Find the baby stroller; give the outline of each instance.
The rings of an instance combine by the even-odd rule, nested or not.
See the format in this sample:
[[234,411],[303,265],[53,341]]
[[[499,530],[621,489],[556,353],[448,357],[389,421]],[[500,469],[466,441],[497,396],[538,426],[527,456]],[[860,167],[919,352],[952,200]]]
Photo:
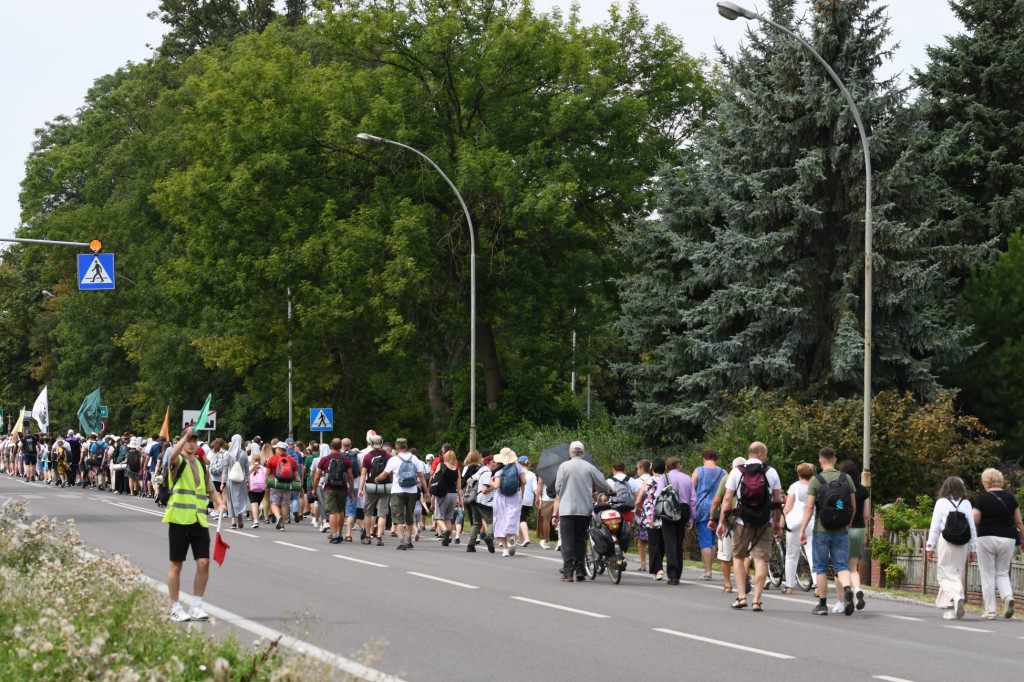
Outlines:
[[603,573],[606,569],[613,584],[618,584],[627,563],[622,549],[629,546],[632,536],[631,524],[624,521],[621,513],[609,504],[600,502],[595,505],[589,532],[588,550],[585,557],[585,570],[589,580],[594,580],[599,573]]

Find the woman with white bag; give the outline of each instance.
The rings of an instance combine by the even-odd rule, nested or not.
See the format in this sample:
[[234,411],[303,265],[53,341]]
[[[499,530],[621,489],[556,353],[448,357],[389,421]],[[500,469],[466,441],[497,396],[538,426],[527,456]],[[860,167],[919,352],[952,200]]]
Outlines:
[[243,517],[249,505],[248,496],[248,481],[249,475],[248,454],[244,447],[242,438],[238,433],[232,437],[224,465],[224,493],[229,516],[232,521],[231,529],[242,528],[244,521]]

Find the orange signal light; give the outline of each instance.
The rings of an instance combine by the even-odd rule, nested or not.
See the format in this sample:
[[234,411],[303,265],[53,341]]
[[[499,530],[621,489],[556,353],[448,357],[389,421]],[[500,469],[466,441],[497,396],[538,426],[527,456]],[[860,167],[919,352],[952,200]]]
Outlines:
[[94,253],[101,250],[103,245],[101,240],[97,239],[92,239],[89,243],[90,248]]

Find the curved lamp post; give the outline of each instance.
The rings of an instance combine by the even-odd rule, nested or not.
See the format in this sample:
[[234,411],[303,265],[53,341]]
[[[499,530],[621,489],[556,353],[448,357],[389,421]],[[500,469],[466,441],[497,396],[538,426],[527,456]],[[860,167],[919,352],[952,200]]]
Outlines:
[[864,268],[865,272],[864,297],[865,301],[864,323],[863,416],[863,462],[862,483],[867,489],[871,488],[870,453],[871,423],[871,338],[872,316],[872,184],[870,155],[868,141],[859,111],[846,87],[832,68],[813,47],[798,34],[760,14],[739,6],[732,2],[723,1],[717,3],[719,14],[730,21],[741,17],[750,20],[756,20],[771,26],[797,40],[820,62],[843,95],[853,114],[863,147],[866,183]]
[[434,161],[417,149],[393,140],[360,132],[356,137],[357,142],[367,145],[374,144],[387,144],[399,147],[417,155],[429,163],[443,178],[455,194],[464,212],[468,224],[470,244],[470,418],[469,447],[471,451],[476,449],[476,357],[476,260],[475,235],[470,213],[459,191],[450,179]]

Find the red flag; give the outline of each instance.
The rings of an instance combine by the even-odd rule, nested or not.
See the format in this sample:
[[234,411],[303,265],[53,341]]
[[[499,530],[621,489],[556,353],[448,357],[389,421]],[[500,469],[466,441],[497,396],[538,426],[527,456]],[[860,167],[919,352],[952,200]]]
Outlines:
[[213,559],[221,566],[226,556],[226,552],[230,547],[227,543],[222,540],[220,530],[221,518],[218,518],[218,524],[215,539],[215,543],[213,555]]

